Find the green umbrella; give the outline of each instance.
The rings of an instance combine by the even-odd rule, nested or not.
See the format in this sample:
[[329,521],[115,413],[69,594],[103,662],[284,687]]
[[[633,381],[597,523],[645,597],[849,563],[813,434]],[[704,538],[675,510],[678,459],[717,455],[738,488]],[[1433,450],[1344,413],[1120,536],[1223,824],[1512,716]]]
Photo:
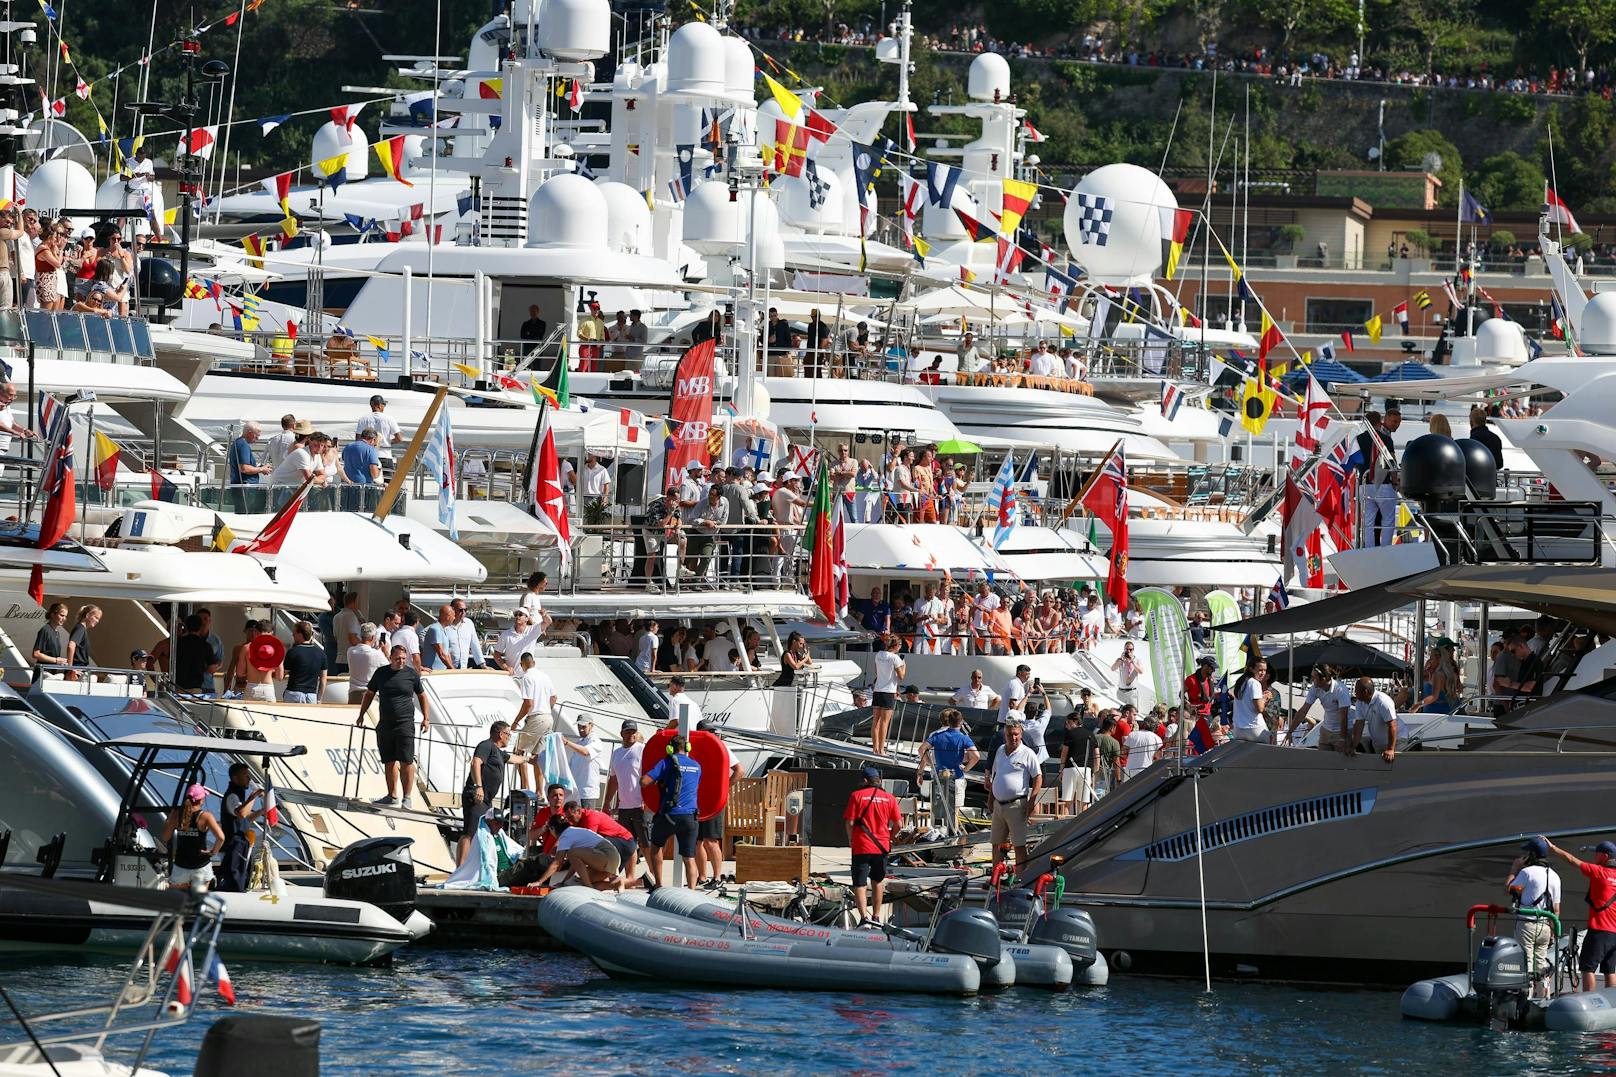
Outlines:
[[974,454],[982,451],[978,445],[962,439],[948,439],[937,444],[936,449],[941,454]]

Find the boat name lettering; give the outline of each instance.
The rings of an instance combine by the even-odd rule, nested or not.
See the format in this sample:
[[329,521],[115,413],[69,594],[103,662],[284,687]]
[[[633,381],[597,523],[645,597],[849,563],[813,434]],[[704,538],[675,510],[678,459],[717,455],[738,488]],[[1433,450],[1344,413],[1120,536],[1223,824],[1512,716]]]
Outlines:
[[17,603],[12,603],[5,615],[5,620],[43,620],[45,616],[45,608],[37,606],[27,607]]
[[686,397],[698,395],[705,395],[711,393],[711,378],[704,375],[694,377],[679,379],[675,392],[675,396]]
[[358,749],[358,764],[356,768],[350,766],[349,757],[355,753],[353,749],[326,748],[326,752],[329,764],[334,772],[341,776],[346,776],[356,769],[362,774],[382,774],[384,769],[378,753],[375,749]]
[[625,703],[629,701],[626,695],[619,686],[608,684],[585,684],[577,686],[577,693],[590,703],[596,705],[607,703]]

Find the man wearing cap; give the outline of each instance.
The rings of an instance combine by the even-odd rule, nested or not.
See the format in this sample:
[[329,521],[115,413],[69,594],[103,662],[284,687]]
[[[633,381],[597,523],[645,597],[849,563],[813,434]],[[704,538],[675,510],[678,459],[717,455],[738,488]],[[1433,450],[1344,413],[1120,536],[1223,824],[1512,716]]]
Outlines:
[[[1558,918],[1561,910],[1561,882],[1559,876],[1544,863],[1550,854],[1547,842],[1540,838],[1532,838],[1521,845],[1522,854],[1513,861],[1505,887],[1515,908],[1551,912]],[[1548,918],[1544,916],[1523,916],[1516,923],[1515,934],[1526,953],[1528,968],[1532,976],[1530,992],[1533,998],[1544,994],[1543,972],[1551,965],[1555,934]]]
[[1579,970],[1582,974],[1581,991],[1592,992],[1598,985],[1596,977],[1602,973],[1605,988],[1616,988],[1616,843],[1606,839],[1594,846],[1595,863],[1587,863],[1540,835],[1536,840],[1543,843],[1549,851],[1570,863],[1590,882],[1586,899],[1588,906],[1588,929],[1579,952]]
[[638,727],[633,721],[624,721],[620,733],[621,747],[613,751],[610,758],[610,772],[603,801],[604,810],[614,812],[617,822],[631,834],[642,856],[649,847],[650,840],[641,785],[643,750],[640,741]]
[[995,866],[1003,861],[1005,844],[1014,846],[1017,872],[1021,870],[1027,856],[1027,821],[1042,787],[1042,774],[1037,755],[1023,743],[1023,725],[1018,718],[1002,719],[1004,744],[994,757],[988,775],[992,805],[991,839]]
[[703,480],[705,469],[704,465],[697,461],[692,461],[686,465],[685,474],[678,488],[678,508],[682,525],[688,528],[694,524],[706,500],[706,485]]
[[393,447],[402,441],[402,434],[398,423],[386,413],[386,402],[384,397],[378,394],[369,399],[370,411],[356,423],[354,439],[361,439],[366,430],[374,430],[377,436],[376,447],[378,456],[384,469],[390,471],[393,461]]
[[[881,769],[867,765],[862,772],[864,784],[850,795],[844,813],[851,854],[853,894],[861,925],[879,923],[883,901],[887,857],[890,853],[900,825],[900,812],[896,799],[881,786]],[[874,888],[873,895],[868,894],[872,883]]]
[[601,803],[602,773],[609,766],[610,752],[603,740],[594,734],[592,717],[586,713],[580,713],[574,719],[578,734],[576,739],[562,739],[571,756],[567,761],[579,802],[585,808],[598,809]]

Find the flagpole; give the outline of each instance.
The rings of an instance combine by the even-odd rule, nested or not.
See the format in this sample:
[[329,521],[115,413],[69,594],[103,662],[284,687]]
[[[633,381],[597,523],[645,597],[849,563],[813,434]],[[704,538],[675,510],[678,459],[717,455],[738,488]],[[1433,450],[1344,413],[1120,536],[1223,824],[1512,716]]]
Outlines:
[[1464,200],[1464,182],[1462,172],[1459,181],[1458,203],[1456,211],[1455,258],[1455,276],[1460,272],[1461,246]]
[[446,385],[439,387],[422,420],[417,427],[402,457],[397,463],[394,473],[377,504],[372,518],[379,522],[385,518],[401,493],[409,475],[413,470],[422,448],[436,420],[438,411],[445,401],[449,389]]
[[1093,470],[1082,486],[1071,500],[1062,516],[1062,524],[1067,520],[1075,509],[1086,497],[1101,476],[1105,466],[1108,462],[1122,447],[1124,443],[1124,438],[1118,438],[1109,451],[1101,458],[1099,463]]
[[[224,137],[220,170],[220,185],[225,183],[233,118],[234,101],[237,84],[239,80],[241,43],[245,24],[246,0],[241,0],[237,16],[237,27],[238,32],[233,63],[231,71],[231,84],[228,104],[224,127]],[[216,199],[215,226],[219,224],[222,212],[222,199]]]

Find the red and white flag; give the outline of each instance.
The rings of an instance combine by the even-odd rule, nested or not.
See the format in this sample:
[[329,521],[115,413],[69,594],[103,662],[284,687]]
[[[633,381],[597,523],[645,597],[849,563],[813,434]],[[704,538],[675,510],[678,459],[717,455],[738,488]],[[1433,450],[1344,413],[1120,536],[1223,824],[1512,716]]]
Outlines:
[[1047,141],[1048,136],[1037,130],[1030,120],[1023,119],[1023,128],[1026,134],[1027,141],[1035,143],[1041,143]]
[[1310,537],[1324,521],[1316,509],[1314,502],[1296,481],[1293,475],[1287,473],[1282,506],[1283,536],[1286,577],[1293,567],[1304,581],[1309,577],[1308,560],[1308,545]]
[[81,78],[77,78],[74,91],[75,95],[82,100],[89,99],[91,92],[91,87]]
[[164,961],[164,971],[175,976],[174,1000],[181,1006],[188,1007],[192,1004],[194,997],[191,963],[185,953],[185,941],[180,926],[175,926]]
[[565,494],[562,487],[559,456],[555,443],[550,409],[546,407],[542,411],[537,442],[537,454],[531,468],[529,495],[533,514],[541,529],[555,539],[560,557],[563,576],[569,571],[571,555],[571,534]]
[[217,140],[218,125],[190,129],[181,139],[177,152],[182,155],[191,155],[203,160],[210,159]]
[[335,107],[330,110],[332,122],[348,131],[351,131],[360,113],[367,103],[362,101],[354,104]]
[[306,497],[312,478],[305,480],[293,496],[271,519],[252,540],[232,551],[238,554],[258,554],[268,556],[278,555],[289,533],[296,516]]
[[573,112],[581,111],[584,101],[584,96],[581,81],[575,78],[571,82],[567,98],[569,106]]
[[625,443],[634,444],[639,442],[642,432],[642,428],[637,416],[631,409],[619,409],[620,436]]
[[1330,413],[1332,409],[1331,399],[1310,370],[1302,407],[1299,414],[1291,463],[1293,467],[1297,466],[1310,455],[1319,451],[1331,424]]
[[209,977],[214,984],[219,995],[229,1005],[233,1007],[236,1003],[236,998],[232,983],[227,969],[216,951],[212,957],[209,969]]
[[1400,302],[1394,309],[1393,313],[1399,324],[1401,334],[1407,336],[1409,329],[1409,318],[1408,301]]
[[1545,203],[1543,211],[1547,222],[1551,224],[1562,224],[1573,233],[1578,233],[1582,231],[1570,209],[1558,196],[1552,188],[1545,187]]

